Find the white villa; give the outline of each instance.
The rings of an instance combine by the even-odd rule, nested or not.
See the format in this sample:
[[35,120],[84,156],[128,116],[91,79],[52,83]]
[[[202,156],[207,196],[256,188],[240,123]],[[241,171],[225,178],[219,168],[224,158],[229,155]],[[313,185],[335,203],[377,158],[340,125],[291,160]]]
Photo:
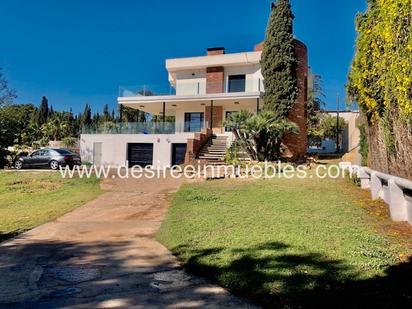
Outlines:
[[[264,90],[260,64],[262,44],[258,44],[253,51],[227,54],[224,48],[208,48],[206,56],[165,60],[170,84],[162,89],[154,87],[121,87],[118,103],[128,107],[141,110],[156,117],[156,121],[118,124],[104,130],[98,130],[81,135],[80,148],[83,162],[92,162],[97,165],[107,165],[116,166],[128,164],[130,166],[138,165],[143,166],[151,165],[160,169],[187,162],[198,158],[221,161],[225,148],[230,145],[232,137],[228,129],[224,127],[224,119],[232,113],[245,109],[257,114],[264,103],[261,98]],[[303,43],[296,41],[296,50],[299,61],[298,71],[300,95],[295,108],[289,118],[300,126],[301,134],[290,137],[288,143],[292,154],[301,155],[306,154],[306,124],[305,105],[307,94],[307,50]]]

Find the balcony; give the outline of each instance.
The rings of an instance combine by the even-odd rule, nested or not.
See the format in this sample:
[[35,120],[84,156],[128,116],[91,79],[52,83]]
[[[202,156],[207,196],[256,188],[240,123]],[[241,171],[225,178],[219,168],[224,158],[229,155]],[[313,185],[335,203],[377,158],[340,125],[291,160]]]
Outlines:
[[191,121],[192,122],[145,122],[111,123],[106,123],[98,125],[91,125],[82,127],[81,134],[142,134],[146,135],[155,134],[170,134],[193,133],[199,132],[208,127],[207,121],[195,122]]
[[[132,97],[160,97],[167,96],[203,96],[207,95],[206,90],[206,80],[198,80],[196,81],[184,79],[182,80],[177,80],[175,85],[169,84],[140,85],[132,86],[119,86],[119,98]],[[264,92],[263,79],[247,78],[244,81],[244,85],[239,85],[239,81],[236,81],[236,87],[230,87],[229,81],[227,79],[224,88],[224,94],[249,93]]]

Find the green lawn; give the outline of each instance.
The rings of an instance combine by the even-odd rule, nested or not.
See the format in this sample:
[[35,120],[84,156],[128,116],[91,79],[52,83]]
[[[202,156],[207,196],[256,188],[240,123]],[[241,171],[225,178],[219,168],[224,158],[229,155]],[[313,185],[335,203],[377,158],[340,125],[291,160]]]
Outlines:
[[[365,206],[369,193],[362,191],[344,179],[334,180],[307,179],[303,180],[274,179],[251,182],[228,180],[186,185],[174,196],[172,205],[158,235],[158,239],[180,258],[189,271],[213,279],[236,294],[249,298],[259,304],[269,307],[277,305],[281,307],[308,307],[373,305],[377,307],[409,304],[412,300],[412,289],[408,287],[412,276],[410,263],[402,259],[412,253],[409,246],[390,235],[390,223],[380,215],[373,215]],[[384,220],[387,231],[381,231],[380,225]]]
[[8,172],[0,171],[0,240],[7,238],[59,217],[99,195],[101,191],[100,189],[99,182],[96,178],[86,179],[63,179],[59,173],[49,172]]

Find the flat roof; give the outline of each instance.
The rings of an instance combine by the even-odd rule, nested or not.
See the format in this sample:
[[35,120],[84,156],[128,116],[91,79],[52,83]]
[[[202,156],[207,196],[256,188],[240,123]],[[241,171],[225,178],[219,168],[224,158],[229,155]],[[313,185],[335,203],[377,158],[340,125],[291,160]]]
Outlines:
[[140,104],[151,103],[174,102],[204,101],[219,100],[238,100],[247,99],[260,98],[261,94],[260,92],[244,92],[240,93],[222,93],[199,95],[177,95],[155,96],[145,96],[123,97],[118,97],[118,104]]
[[194,69],[199,69],[216,66],[233,66],[240,65],[259,64],[261,57],[261,51],[253,51],[249,52],[245,52],[226,54],[212,55],[184,58],[166,59],[166,68],[170,73],[183,70]]

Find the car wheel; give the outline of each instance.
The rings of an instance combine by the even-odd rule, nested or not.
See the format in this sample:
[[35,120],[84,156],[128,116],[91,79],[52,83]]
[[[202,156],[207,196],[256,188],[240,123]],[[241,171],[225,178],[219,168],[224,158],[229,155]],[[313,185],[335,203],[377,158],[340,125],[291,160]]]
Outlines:
[[23,162],[19,160],[17,161],[16,161],[14,165],[16,169],[20,170],[20,168],[21,170],[23,166]]
[[59,164],[58,162],[53,160],[54,161],[51,161],[49,165],[52,170],[57,170],[59,168]]

